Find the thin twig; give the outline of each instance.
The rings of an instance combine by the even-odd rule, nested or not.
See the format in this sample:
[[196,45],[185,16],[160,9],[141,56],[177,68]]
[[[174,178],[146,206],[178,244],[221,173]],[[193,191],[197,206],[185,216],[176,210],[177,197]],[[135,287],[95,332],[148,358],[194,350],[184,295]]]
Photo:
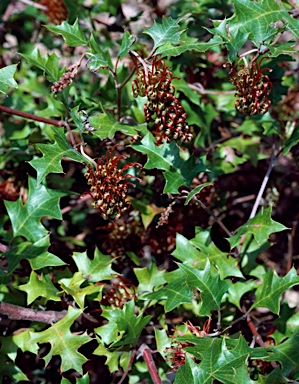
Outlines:
[[293,261],[293,245],[296,232],[298,224],[299,214],[296,217],[295,221],[294,221],[292,226],[291,233],[288,234],[288,244],[287,261],[286,274],[289,272],[292,267]]
[[260,204],[261,199],[265,190],[267,183],[268,183],[271,172],[276,162],[278,154],[276,156],[275,153],[275,145],[273,142],[271,154],[270,161],[267,171],[265,175],[259,191],[255,202],[250,215],[249,218],[249,219],[253,219],[251,218],[255,217],[257,210]]
[[203,85],[200,83],[192,83],[194,84],[188,83],[189,87],[197,91],[201,94],[204,95],[208,94],[213,95],[226,95],[235,94],[235,90],[229,91],[213,91],[205,89]]
[[41,122],[59,127],[67,127],[67,123],[65,121],[59,120],[50,119],[43,117],[34,115],[34,114],[29,113],[17,110],[7,107],[0,105],[0,111],[4,112],[11,115],[15,115],[24,118],[36,121]]
[[148,73],[148,67],[146,63],[135,51],[131,50],[128,52],[137,58],[137,59],[142,65],[144,69],[144,71],[146,83],[148,83],[149,78]]
[[142,344],[139,349],[140,355],[142,355],[143,358],[148,368],[150,374],[153,381],[153,384],[162,384],[162,381],[159,375],[154,361],[152,356],[152,352],[150,348],[145,344]]
[[135,358],[136,352],[136,350],[133,350],[129,363],[126,369],[123,374],[121,380],[117,383],[120,384],[125,380],[125,379],[132,365]]
[[[232,234],[227,227],[223,224],[221,220],[219,220],[217,216],[203,203],[195,196],[193,196],[192,199],[196,201],[209,215],[213,217],[213,218],[223,230],[230,238],[232,235]],[[189,192],[185,190],[184,190],[180,193],[189,195]]]
[[96,169],[97,167],[97,163],[90,157],[85,153],[83,148],[83,144],[81,142],[80,147],[80,151],[83,156],[95,166]]
[[2,315],[6,315],[9,319],[14,320],[24,320],[37,321],[49,324],[52,324],[62,319],[66,315],[67,311],[63,310],[64,311],[38,311],[33,309],[21,307],[16,305],[0,302],[0,312]]

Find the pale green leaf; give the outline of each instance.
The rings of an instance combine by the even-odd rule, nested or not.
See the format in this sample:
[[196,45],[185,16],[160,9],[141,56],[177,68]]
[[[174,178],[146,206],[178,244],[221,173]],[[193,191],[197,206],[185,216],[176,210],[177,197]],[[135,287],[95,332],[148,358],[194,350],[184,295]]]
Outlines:
[[73,259],[76,264],[79,271],[82,272],[82,276],[87,280],[93,282],[99,282],[105,280],[109,280],[117,274],[112,270],[111,265],[113,260],[110,256],[102,254],[96,247],[93,260],[87,256],[86,252],[80,253],[74,253]]
[[11,65],[1,68],[0,71],[0,92],[4,94],[8,93],[9,89],[12,88],[18,88],[18,85],[14,79],[14,75],[16,71],[17,67],[17,65],[13,64],[15,65]]
[[65,372],[72,369],[82,374],[82,366],[87,360],[85,356],[78,352],[78,348],[90,341],[91,339],[86,333],[82,334],[74,334],[69,331],[73,323],[82,312],[81,310],[75,308],[69,307],[67,315],[62,319],[44,331],[40,332],[30,332],[30,339],[27,344],[29,348],[30,344],[43,343],[50,343],[51,347],[49,352],[42,358],[45,360],[46,366],[48,365],[53,356],[61,356],[61,372]]
[[29,283],[18,286],[18,289],[27,293],[27,304],[30,304],[39,297],[43,297],[47,299],[47,300],[60,301],[60,297],[58,295],[59,291],[55,287],[52,282],[50,277],[48,274],[44,275],[42,273],[40,277],[33,270],[30,275]]

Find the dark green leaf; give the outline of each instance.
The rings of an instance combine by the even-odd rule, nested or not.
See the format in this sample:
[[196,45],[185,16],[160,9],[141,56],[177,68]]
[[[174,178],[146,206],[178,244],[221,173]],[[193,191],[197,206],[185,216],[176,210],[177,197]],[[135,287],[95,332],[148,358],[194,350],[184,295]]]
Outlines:
[[258,214],[253,218],[243,225],[237,229],[236,234],[227,240],[230,242],[231,247],[237,246],[242,236],[248,234],[252,234],[254,237],[258,245],[260,246],[268,239],[269,235],[273,233],[282,231],[288,229],[285,226],[271,219],[272,206],[271,206],[266,209],[262,208]]
[[278,32],[272,25],[278,21],[285,23],[291,32],[297,37],[299,37],[299,21],[291,17],[284,7],[283,3],[279,4],[273,0],[262,0],[258,2],[247,0],[233,0],[234,10],[234,15],[227,20],[228,27],[231,34],[239,31],[242,33],[248,33],[250,39],[254,42],[256,46],[260,46],[272,33],[274,37]]
[[144,33],[149,35],[154,41],[154,49],[159,47],[166,43],[171,43],[169,44],[175,45],[180,42],[180,37],[184,30],[180,30],[179,22],[183,20],[189,16],[183,16],[185,17],[175,20],[169,17],[163,17],[162,24],[159,24],[154,21],[153,26],[145,28]]
[[87,162],[86,158],[82,154],[76,150],[71,146],[66,138],[64,133],[62,129],[54,127],[51,127],[54,133],[54,137],[55,141],[54,144],[37,144],[36,147],[43,153],[43,157],[35,159],[29,162],[33,168],[35,168],[37,172],[37,184],[39,185],[45,178],[49,173],[62,173],[63,169],[61,163],[62,157],[66,157],[75,161],[80,162]]
[[58,56],[54,53],[50,55],[47,52],[45,56],[46,57],[42,57],[40,52],[38,48],[36,48],[30,53],[32,54],[21,54],[30,64],[35,66],[45,71],[48,80],[52,82],[58,81],[62,75],[64,71],[63,69],[59,70],[59,68],[58,64],[59,60]]
[[255,301],[251,307],[251,309],[258,307],[266,307],[275,314],[279,314],[280,308],[280,300],[283,293],[287,290],[295,285],[299,285],[299,277],[296,271],[293,267],[286,276],[282,277],[275,276],[273,269],[269,270],[266,274],[262,276],[263,282],[258,288],[256,293],[256,297]]
[[[136,343],[140,336],[141,332],[145,326],[150,320],[152,316],[144,316],[140,313],[137,317],[135,314],[135,305],[134,301],[129,301],[131,302],[126,303],[123,309],[104,309],[101,316],[109,320],[108,324],[103,326],[96,329],[96,333],[101,337],[105,344],[109,344],[111,343],[110,347],[115,347],[124,345],[129,344]],[[112,337],[114,333],[110,334],[112,329],[116,330],[118,337],[116,338]]]
[[213,182],[208,182],[201,184],[196,187],[191,191],[190,192],[187,197],[185,201],[184,205],[188,205],[188,204],[196,194],[200,193],[201,190],[207,186],[209,186],[213,185]]
[[184,264],[179,264],[179,268],[185,272],[186,276],[186,283],[190,289],[199,289],[201,292],[201,301],[200,314],[204,316],[210,316],[211,310],[216,308],[220,310],[220,304],[223,297],[226,292],[227,292],[230,285],[228,281],[221,280],[219,275],[217,271],[213,266],[212,268],[208,259],[204,270],[199,270],[193,267],[188,266]]
[[71,47],[76,47],[83,46],[87,45],[88,42],[85,35],[84,34],[77,19],[74,23],[75,24],[71,25],[67,22],[63,21],[61,25],[57,26],[47,25],[46,28],[55,33],[62,35],[64,39],[66,44]]
[[166,180],[166,184],[163,192],[165,193],[178,194],[178,188],[183,185],[190,185],[195,176],[200,172],[205,170],[202,164],[196,164],[194,157],[192,156],[186,161],[182,160],[179,153],[179,150],[175,142],[168,143],[158,146],[155,145],[154,139],[151,134],[147,134],[140,143],[131,146],[136,150],[148,155],[148,160],[144,167],[144,168],[149,169],[156,168],[165,171],[164,176]]
[[41,218],[45,217],[54,218],[59,220],[63,219],[59,205],[59,201],[62,196],[66,196],[64,192],[49,189],[41,184],[39,186],[34,178],[28,178],[29,190],[28,198],[25,204],[23,204],[21,197],[16,202],[9,201],[5,201],[5,205],[12,224],[14,237],[23,236],[33,243],[39,240],[48,233],[44,226],[41,223]]

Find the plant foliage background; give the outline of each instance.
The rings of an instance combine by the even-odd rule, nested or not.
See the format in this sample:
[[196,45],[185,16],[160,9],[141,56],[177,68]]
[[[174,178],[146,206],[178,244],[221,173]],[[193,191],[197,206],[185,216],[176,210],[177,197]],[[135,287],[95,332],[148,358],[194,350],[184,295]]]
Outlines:
[[189,383],[299,383],[298,329],[298,227],[299,105],[298,72],[299,4],[295,1],[253,0],[215,1],[123,1],[45,0],[29,3],[4,0],[1,4],[0,106],[1,120],[0,221],[0,309],[1,323],[0,376],[3,383]]

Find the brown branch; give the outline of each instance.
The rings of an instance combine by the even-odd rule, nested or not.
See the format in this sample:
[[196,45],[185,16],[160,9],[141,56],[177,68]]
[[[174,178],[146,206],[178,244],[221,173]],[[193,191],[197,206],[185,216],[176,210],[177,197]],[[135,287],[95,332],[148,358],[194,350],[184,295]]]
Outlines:
[[58,120],[50,119],[39,116],[37,116],[33,114],[17,110],[7,107],[0,105],[0,111],[11,115],[15,115],[20,117],[25,118],[36,121],[41,122],[59,127],[67,127],[67,123],[61,120],[59,122]]
[[129,363],[126,369],[123,374],[121,379],[118,383],[118,384],[122,384],[126,377],[133,363],[136,353],[136,352],[137,351],[133,350]]
[[139,349],[139,351],[143,358],[147,366],[151,377],[153,382],[153,384],[162,384],[162,381],[159,375],[154,361],[152,356],[152,352],[150,348],[145,344],[142,344]]
[[6,315],[9,319],[14,320],[24,320],[37,321],[49,324],[52,324],[62,319],[66,315],[67,311],[38,311],[33,309],[21,307],[16,305],[0,302],[0,312],[2,315]]

